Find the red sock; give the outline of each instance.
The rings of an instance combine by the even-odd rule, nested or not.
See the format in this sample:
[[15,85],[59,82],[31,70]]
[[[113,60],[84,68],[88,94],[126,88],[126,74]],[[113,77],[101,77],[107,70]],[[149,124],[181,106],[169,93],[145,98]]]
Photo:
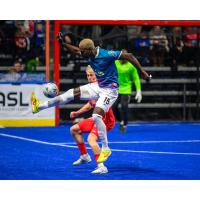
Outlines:
[[96,162],[98,159],[100,154],[96,154],[94,155]]
[[79,150],[81,154],[82,155],[87,154],[87,150],[85,145],[86,144],[82,143],[77,145]]

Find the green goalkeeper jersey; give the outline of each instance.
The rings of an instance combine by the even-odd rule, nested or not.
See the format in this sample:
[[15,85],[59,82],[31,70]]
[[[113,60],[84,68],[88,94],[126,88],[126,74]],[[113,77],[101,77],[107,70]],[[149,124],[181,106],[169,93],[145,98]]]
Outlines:
[[118,73],[119,89],[119,94],[131,94],[132,92],[132,85],[134,81],[136,91],[141,91],[141,84],[139,76],[137,70],[131,63],[127,61],[124,63],[122,63],[118,60],[115,61],[115,62],[117,69]]

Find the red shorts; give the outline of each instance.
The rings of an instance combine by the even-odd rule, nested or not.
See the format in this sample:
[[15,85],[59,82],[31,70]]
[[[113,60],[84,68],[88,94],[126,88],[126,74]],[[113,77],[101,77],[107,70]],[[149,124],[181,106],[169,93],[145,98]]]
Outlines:
[[[78,125],[82,133],[90,132],[89,133],[89,134],[93,134],[97,136],[99,140],[99,138],[98,131],[96,125],[93,120],[92,117],[90,118],[85,119],[78,123]],[[107,126],[106,129],[107,127],[107,131],[111,130],[110,129],[109,130]]]

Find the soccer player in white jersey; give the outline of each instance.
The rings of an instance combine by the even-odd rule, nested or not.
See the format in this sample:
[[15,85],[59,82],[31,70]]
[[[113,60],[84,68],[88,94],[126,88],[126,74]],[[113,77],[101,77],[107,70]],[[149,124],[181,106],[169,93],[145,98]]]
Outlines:
[[59,32],[57,37],[60,44],[70,51],[72,54],[76,54],[87,58],[90,65],[95,73],[98,83],[98,87],[97,85],[93,86],[93,84],[88,84],[69,90],[63,94],[42,103],[36,98],[34,93],[32,93],[31,102],[32,100],[32,110],[34,114],[44,109],[55,106],[65,104],[72,101],[76,98],[83,100],[96,100],[96,105],[93,112],[92,116],[98,130],[99,135],[102,143],[102,149],[99,157],[97,162],[102,162],[106,161],[111,153],[108,143],[106,127],[102,119],[104,112],[107,112],[116,100],[118,96],[118,79],[117,70],[115,64],[115,60],[122,59],[126,60],[133,64],[139,71],[145,80],[150,80],[151,76],[144,70],[142,68],[139,62],[131,53],[127,53],[120,51],[106,50],[99,47],[95,47],[94,42],[90,39],[84,39],[79,42],[79,47],[66,43],[63,39],[63,34]]

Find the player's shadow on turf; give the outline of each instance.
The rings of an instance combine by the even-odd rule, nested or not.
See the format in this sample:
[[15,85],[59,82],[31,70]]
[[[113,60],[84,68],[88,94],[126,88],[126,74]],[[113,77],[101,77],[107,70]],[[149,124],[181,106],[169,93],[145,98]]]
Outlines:
[[156,170],[147,168],[143,168],[135,166],[126,166],[122,165],[124,166],[109,167],[110,171],[115,172],[129,172],[127,173],[132,172],[146,172],[150,173],[157,172]]
[[134,174],[137,176],[132,178],[134,179],[135,177],[137,180],[138,176],[137,178],[138,174],[140,177],[142,173],[143,175],[142,179],[144,180],[146,179],[159,180],[187,180],[187,176],[186,178],[184,175],[169,173],[171,172],[162,171],[148,168],[144,168],[136,166],[118,166],[114,167],[109,167],[109,169],[110,173],[114,173],[123,174],[124,177],[129,174]]

